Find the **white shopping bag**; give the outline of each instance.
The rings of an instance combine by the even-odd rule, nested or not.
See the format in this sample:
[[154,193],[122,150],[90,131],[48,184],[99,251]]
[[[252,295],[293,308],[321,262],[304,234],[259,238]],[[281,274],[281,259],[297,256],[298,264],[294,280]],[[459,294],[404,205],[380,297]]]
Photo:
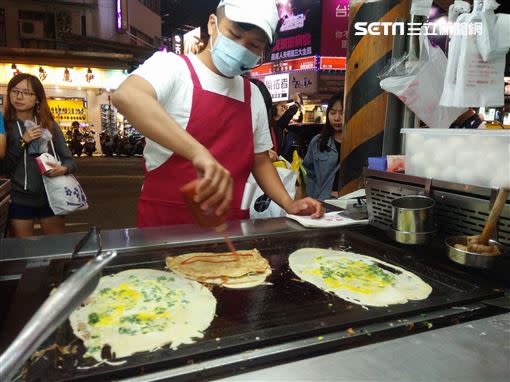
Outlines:
[[53,177],[42,176],[50,207],[55,214],[56,215],[65,215],[78,210],[84,210],[88,209],[88,204],[86,196],[82,188],[79,183],[73,175],[68,175]]
[[[252,195],[250,203],[250,218],[252,219],[276,217],[281,217],[286,216],[286,212],[278,205],[268,197],[257,184],[255,180],[251,174],[248,182],[255,186],[256,188]],[[298,173],[288,169],[280,168],[276,168],[278,174],[291,198],[294,198],[296,193],[296,184]]]
[[[42,176],[45,189],[50,207],[55,215],[64,215],[69,214],[75,211],[88,209],[88,205],[87,198],[81,186],[75,177],[72,174],[54,177]],[[52,141],[50,140],[51,147],[56,156],[54,157],[48,153],[44,153],[36,159],[40,171],[43,174],[48,170],[49,164],[62,164],[56,152]]]
[[420,41],[421,49],[419,61],[413,64],[405,74],[401,75],[391,76],[383,79],[380,83],[381,88],[396,95],[416,116],[431,128],[447,128],[463,113],[468,109],[464,108],[458,108],[440,107],[439,100],[443,91],[447,61],[446,57],[442,50],[438,47],[432,47],[423,29],[422,30]]

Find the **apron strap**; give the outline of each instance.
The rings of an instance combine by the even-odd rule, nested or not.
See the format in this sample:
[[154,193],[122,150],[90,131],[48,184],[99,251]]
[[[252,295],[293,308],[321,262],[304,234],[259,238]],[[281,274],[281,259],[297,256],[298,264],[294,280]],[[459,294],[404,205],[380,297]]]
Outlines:
[[248,104],[250,107],[251,109],[251,82],[248,80],[244,78],[243,77],[244,85],[244,102]]
[[200,81],[196,72],[188,56],[184,55],[182,56],[181,56],[186,63],[189,69],[194,87],[200,90],[202,90],[202,87]]

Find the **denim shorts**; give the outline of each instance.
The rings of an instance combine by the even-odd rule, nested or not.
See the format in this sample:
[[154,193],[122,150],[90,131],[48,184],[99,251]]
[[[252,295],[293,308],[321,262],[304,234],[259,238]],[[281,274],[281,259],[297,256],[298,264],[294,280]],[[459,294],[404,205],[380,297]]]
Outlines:
[[36,219],[42,219],[50,217],[55,216],[55,215],[48,204],[43,206],[37,207],[26,206],[14,203],[11,203],[9,207],[9,219],[31,220]]

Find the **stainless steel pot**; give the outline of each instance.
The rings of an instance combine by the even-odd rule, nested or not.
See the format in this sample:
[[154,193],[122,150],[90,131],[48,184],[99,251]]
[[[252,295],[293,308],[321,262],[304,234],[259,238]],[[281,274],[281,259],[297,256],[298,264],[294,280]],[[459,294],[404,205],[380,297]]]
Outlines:
[[399,243],[407,245],[424,245],[432,238],[436,235],[437,231],[425,232],[413,232],[399,231],[394,229],[390,229],[387,234],[391,239]]
[[434,214],[435,200],[429,197],[418,195],[413,195],[396,198],[391,202],[392,208],[392,229],[399,231],[413,233],[428,233],[436,230],[434,219]]
[[[464,266],[485,269],[489,269],[493,267],[497,257],[502,255],[484,255],[472,252],[465,251],[454,246],[457,244],[467,245],[467,236],[453,236],[447,238],[445,242],[448,252],[448,257],[453,261]],[[488,244],[498,246],[502,254],[504,250],[503,247],[497,242],[491,239]]]

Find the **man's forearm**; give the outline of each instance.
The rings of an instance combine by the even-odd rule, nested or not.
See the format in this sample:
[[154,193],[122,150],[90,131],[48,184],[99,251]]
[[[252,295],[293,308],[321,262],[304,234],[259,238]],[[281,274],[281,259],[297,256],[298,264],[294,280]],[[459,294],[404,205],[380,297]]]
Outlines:
[[264,192],[267,195],[276,203],[281,207],[286,210],[288,205],[293,202],[292,198],[290,197],[281,180],[275,168],[269,158],[266,152],[255,155],[254,167],[252,172],[258,184]]

